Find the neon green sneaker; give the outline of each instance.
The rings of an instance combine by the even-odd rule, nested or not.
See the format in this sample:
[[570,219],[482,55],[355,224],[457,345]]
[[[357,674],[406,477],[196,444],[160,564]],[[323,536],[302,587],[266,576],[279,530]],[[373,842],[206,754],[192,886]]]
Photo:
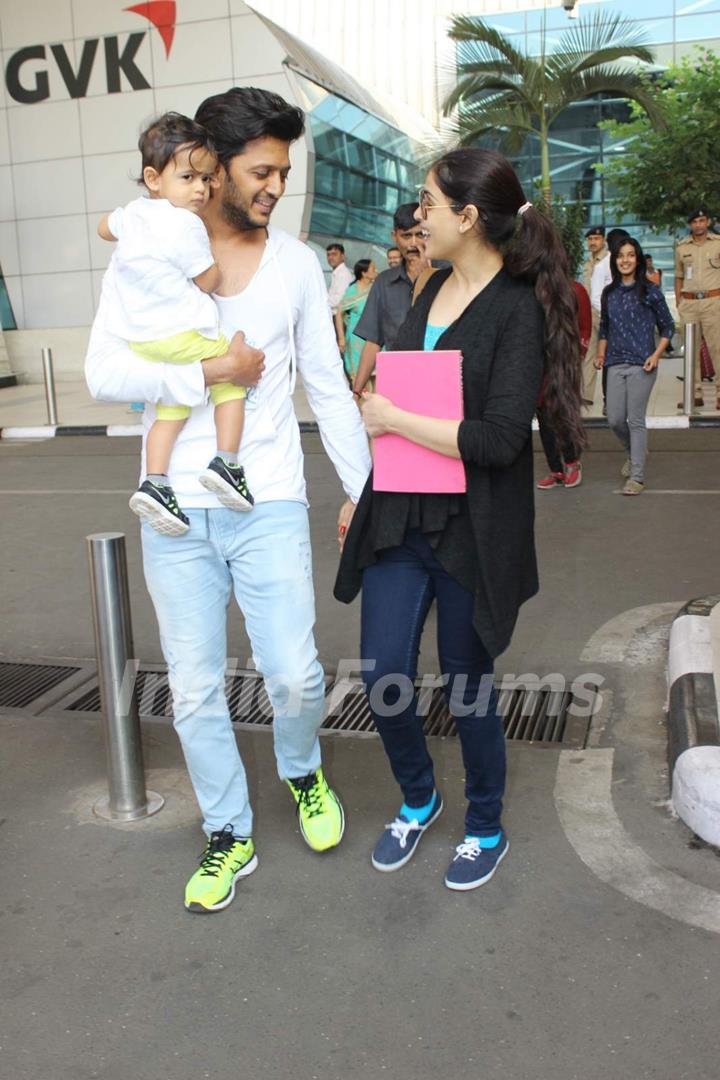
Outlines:
[[321,769],[302,777],[286,780],[296,801],[299,824],[304,839],[312,849],[319,852],[327,850],[339,844],[344,832],[344,815],[342,805],[333,790],[329,787]]
[[258,862],[252,839],[238,839],[233,834],[232,825],[228,824],[220,831],[212,833],[203,854],[200,866],[187,883],[185,894],[185,906],[187,910],[198,913],[208,913],[220,910],[228,906],[234,898],[236,879],[250,874],[257,868]]

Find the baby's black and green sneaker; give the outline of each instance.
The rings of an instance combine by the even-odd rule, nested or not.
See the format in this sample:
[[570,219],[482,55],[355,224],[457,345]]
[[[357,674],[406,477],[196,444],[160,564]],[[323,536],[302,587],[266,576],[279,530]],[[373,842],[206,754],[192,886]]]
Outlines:
[[249,490],[243,469],[241,465],[228,462],[220,456],[215,456],[199,477],[199,482],[208,490],[215,494],[223,506],[237,511],[248,512],[254,507],[254,499]]
[[158,484],[146,479],[129,500],[129,507],[136,515],[145,521],[155,530],[166,535],[182,535],[190,529],[190,522],[178,505],[176,496],[171,486]]

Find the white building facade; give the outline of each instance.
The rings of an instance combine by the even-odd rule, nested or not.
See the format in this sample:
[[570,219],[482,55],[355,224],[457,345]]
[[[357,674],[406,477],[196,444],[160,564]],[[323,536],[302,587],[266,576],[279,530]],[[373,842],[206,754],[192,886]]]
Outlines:
[[0,43],[4,75],[0,105],[0,312],[7,342],[16,370],[24,371],[42,343],[79,352],[93,316],[111,246],[96,236],[101,214],[138,196],[138,135],[151,119],[170,108],[192,116],[202,99],[236,85],[252,85],[274,91],[307,111],[307,134],[291,148],[292,169],[286,193],[272,217],[275,224],[321,249],[332,238],[350,242],[351,257],[378,256],[387,242],[393,208],[410,197],[416,182],[415,161],[423,140],[432,139],[433,130],[405,112],[395,117],[344,72],[236,0],[156,0],[128,5],[128,0],[0,0]]

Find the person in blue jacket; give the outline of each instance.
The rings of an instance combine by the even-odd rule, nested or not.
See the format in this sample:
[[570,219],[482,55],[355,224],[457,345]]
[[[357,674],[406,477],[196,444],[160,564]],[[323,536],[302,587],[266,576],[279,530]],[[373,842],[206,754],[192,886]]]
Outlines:
[[[646,259],[636,238],[628,237],[611,253],[610,262],[612,281],[603,291],[597,353],[595,367],[608,369],[607,412],[608,423],[628,454],[621,471],[625,481],[622,493],[629,496],[642,494],[644,488],[644,471],[647,448],[646,412],[649,398],[657,377],[657,366],[673,335],[674,323],[663,294],[658,286],[649,281],[646,274]],[[660,336],[656,346],[655,335],[656,327]]]

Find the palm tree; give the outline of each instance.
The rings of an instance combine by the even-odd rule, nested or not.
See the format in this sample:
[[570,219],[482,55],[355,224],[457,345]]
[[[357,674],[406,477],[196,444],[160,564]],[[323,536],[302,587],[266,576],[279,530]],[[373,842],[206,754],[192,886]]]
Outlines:
[[453,126],[463,145],[473,144],[483,135],[499,135],[502,148],[509,153],[517,153],[531,132],[539,137],[541,152],[541,183],[546,202],[551,194],[549,143],[551,125],[568,105],[599,93],[638,102],[656,127],[664,125],[660,109],[642,74],[617,61],[631,59],[652,64],[654,56],[639,25],[622,16],[597,13],[593,18],[562,31],[560,41],[547,52],[543,25],[541,56],[530,56],[518,50],[508,38],[482,20],[471,16],[453,16],[449,36],[458,43],[458,82],[442,106],[447,116],[459,106],[459,115]]

